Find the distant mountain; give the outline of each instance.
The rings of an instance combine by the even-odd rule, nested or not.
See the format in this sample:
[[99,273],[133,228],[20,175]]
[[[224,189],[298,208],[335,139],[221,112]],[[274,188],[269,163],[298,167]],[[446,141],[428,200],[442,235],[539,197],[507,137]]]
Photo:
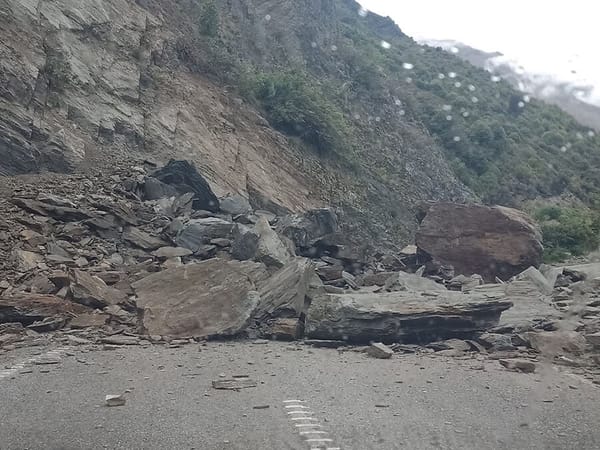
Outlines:
[[507,57],[499,52],[485,52],[454,40],[423,40],[422,43],[448,51],[478,67],[482,68],[493,74],[501,77],[517,89],[559,107],[573,116],[582,124],[600,131],[600,105],[595,105],[589,100],[594,86],[579,84],[558,79],[552,75],[528,72],[516,61]]

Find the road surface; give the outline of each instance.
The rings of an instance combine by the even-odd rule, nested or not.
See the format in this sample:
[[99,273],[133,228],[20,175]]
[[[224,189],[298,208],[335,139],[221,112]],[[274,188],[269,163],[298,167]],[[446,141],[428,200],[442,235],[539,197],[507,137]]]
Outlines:
[[[221,450],[330,448],[347,450],[388,449],[600,449],[600,428],[598,424],[600,388],[555,367],[541,364],[537,374],[508,373],[497,361],[474,357],[461,359],[431,355],[396,355],[390,360],[378,360],[354,351],[340,352],[333,349],[317,349],[301,345],[273,342],[258,345],[247,342],[217,343],[170,348],[163,346],[135,346],[106,351],[96,346],[42,347],[16,350],[0,357],[0,449],[198,449]],[[234,391],[212,389],[212,380],[224,380],[234,376],[249,376],[258,386]],[[126,405],[119,407],[104,407],[105,395],[125,393]]]

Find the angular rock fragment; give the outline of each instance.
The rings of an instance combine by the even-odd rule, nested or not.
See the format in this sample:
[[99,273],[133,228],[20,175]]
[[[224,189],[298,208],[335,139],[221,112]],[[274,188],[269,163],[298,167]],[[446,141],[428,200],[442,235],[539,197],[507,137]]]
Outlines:
[[367,349],[367,354],[375,358],[382,359],[387,359],[391,358],[394,352],[391,348],[382,343],[372,343]]

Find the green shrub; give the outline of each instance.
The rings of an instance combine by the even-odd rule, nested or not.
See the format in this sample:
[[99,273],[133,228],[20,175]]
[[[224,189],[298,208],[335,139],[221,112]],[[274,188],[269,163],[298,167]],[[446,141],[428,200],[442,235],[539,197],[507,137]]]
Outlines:
[[341,111],[327,96],[316,81],[301,70],[265,72],[250,71],[243,72],[240,83],[240,89],[243,96],[256,103],[264,110],[271,125],[290,136],[296,136],[315,148],[321,154],[326,154],[332,152],[341,153],[345,151],[348,143],[349,128]]
[[596,212],[587,209],[573,208],[563,208],[555,206],[539,208],[534,215],[541,225],[545,249],[545,261],[550,262],[563,260],[570,255],[578,256],[597,249],[600,245],[600,215]]

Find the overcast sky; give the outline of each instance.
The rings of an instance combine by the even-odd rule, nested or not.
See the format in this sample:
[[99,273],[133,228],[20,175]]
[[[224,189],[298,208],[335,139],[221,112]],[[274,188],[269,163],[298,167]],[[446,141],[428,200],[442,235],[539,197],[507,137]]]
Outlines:
[[405,33],[417,39],[453,39],[483,50],[503,52],[507,57],[515,58],[529,71],[551,73],[563,79],[586,82],[600,87],[600,3],[594,0],[412,0],[358,0],[364,7],[379,14],[391,17]]

